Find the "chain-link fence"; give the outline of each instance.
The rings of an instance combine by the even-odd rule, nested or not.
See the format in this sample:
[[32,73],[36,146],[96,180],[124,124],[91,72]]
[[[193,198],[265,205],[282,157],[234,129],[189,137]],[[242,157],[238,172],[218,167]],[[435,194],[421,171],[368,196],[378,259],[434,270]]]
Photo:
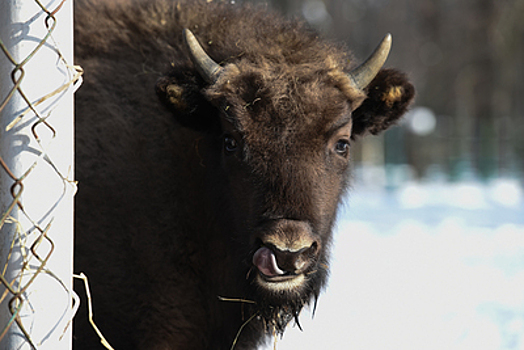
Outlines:
[[0,4],[0,349],[71,349],[71,324],[78,302],[72,288],[73,214],[73,196],[76,188],[73,178],[73,89],[80,83],[81,69],[73,66],[72,24],[73,12],[72,0],[2,0]]

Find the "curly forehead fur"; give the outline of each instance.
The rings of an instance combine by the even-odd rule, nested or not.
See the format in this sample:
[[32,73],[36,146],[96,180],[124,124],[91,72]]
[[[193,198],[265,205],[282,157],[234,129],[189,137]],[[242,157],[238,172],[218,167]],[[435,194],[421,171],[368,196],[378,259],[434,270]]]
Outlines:
[[[363,101],[365,94],[351,85],[350,80],[346,72],[349,68],[349,60],[346,53],[338,50],[324,42],[315,41],[315,45],[308,45],[307,49],[314,49],[310,54],[301,52],[301,47],[296,50],[284,50],[273,42],[263,43],[269,46],[261,51],[259,46],[256,54],[248,52],[254,47],[247,48],[240,55],[235,64],[226,65],[225,74],[212,86],[208,90],[208,95],[212,100],[222,96],[226,99],[241,95],[244,99],[255,98],[262,99],[262,94],[266,102],[272,99],[272,104],[281,108],[285,108],[286,112],[296,112],[291,110],[293,105],[299,108],[308,109],[307,101],[311,101],[311,105],[320,104],[324,101],[333,101],[335,93],[331,88],[336,87],[343,96],[345,100],[349,102],[354,110]],[[330,89],[329,93],[325,93],[323,89]]]
[[[336,87],[336,77],[329,74],[312,66],[299,66],[277,65],[263,69],[248,63],[240,62],[239,64],[226,66],[225,73],[215,84],[206,89],[206,95],[215,105],[221,105],[226,109],[232,107],[237,109],[236,116],[249,115],[245,119],[268,129],[277,129],[282,127],[294,129],[298,128],[324,133],[323,127],[338,117],[350,107],[349,101],[354,104],[361,102],[362,93],[351,87],[345,92]],[[246,122],[238,123],[237,128],[245,129]],[[352,94],[352,100],[348,99],[347,94]],[[330,101],[329,105],[324,101]],[[348,78],[344,76],[341,80]]]

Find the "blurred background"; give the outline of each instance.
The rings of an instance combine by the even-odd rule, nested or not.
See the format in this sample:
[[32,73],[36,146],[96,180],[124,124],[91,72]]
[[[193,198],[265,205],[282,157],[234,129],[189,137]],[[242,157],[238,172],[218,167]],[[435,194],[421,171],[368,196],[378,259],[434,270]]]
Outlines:
[[524,60],[524,0],[251,0],[278,10],[286,15],[303,17],[327,38],[347,44],[359,60],[365,59],[387,32],[393,34],[393,48],[386,65],[408,72],[417,90],[416,102],[402,123],[380,136],[367,136],[352,145],[353,171],[352,187],[340,216],[334,247],[330,286],[319,301],[314,319],[305,311],[300,318],[304,332],[293,326],[277,344],[278,349],[524,349]]

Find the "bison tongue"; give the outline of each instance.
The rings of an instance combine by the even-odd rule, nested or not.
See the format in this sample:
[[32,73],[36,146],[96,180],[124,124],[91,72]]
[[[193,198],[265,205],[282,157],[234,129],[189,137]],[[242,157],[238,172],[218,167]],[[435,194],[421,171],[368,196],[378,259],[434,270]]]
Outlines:
[[279,267],[278,267],[274,253],[267,247],[260,247],[255,253],[253,257],[253,263],[264,276],[272,277],[285,274]]

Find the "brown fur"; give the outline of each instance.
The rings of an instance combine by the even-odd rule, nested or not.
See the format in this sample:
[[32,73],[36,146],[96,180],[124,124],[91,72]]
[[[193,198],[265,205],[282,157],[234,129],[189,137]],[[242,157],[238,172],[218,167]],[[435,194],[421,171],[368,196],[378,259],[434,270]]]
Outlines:
[[[335,221],[337,207],[346,187],[349,155],[344,149],[337,154],[338,141],[385,130],[405,112],[415,91],[402,73],[384,69],[363,92],[352,87],[346,74],[356,65],[348,52],[320,38],[300,21],[289,21],[261,8],[233,6],[226,2],[149,0],[127,1],[78,0],[75,6],[76,61],[85,69],[85,81],[77,96],[77,178],[79,182],[76,212],[76,271],[85,271],[91,282],[96,322],[116,349],[229,349],[242,327],[235,349],[252,349],[274,331],[281,332],[306,304],[317,298],[326,281],[332,227]],[[252,263],[253,253],[261,246],[299,246],[314,243],[297,261],[307,261],[305,283],[285,292],[274,292],[255,281],[261,277]],[[191,29],[209,55],[226,69],[217,82],[209,86],[193,67],[182,39],[182,28]],[[83,314],[76,317],[75,347],[82,350],[100,347]],[[279,265],[292,266],[295,258],[287,252],[278,252]],[[226,151],[225,136],[235,139],[239,149]],[[248,300],[243,302],[224,301],[218,297]]]

